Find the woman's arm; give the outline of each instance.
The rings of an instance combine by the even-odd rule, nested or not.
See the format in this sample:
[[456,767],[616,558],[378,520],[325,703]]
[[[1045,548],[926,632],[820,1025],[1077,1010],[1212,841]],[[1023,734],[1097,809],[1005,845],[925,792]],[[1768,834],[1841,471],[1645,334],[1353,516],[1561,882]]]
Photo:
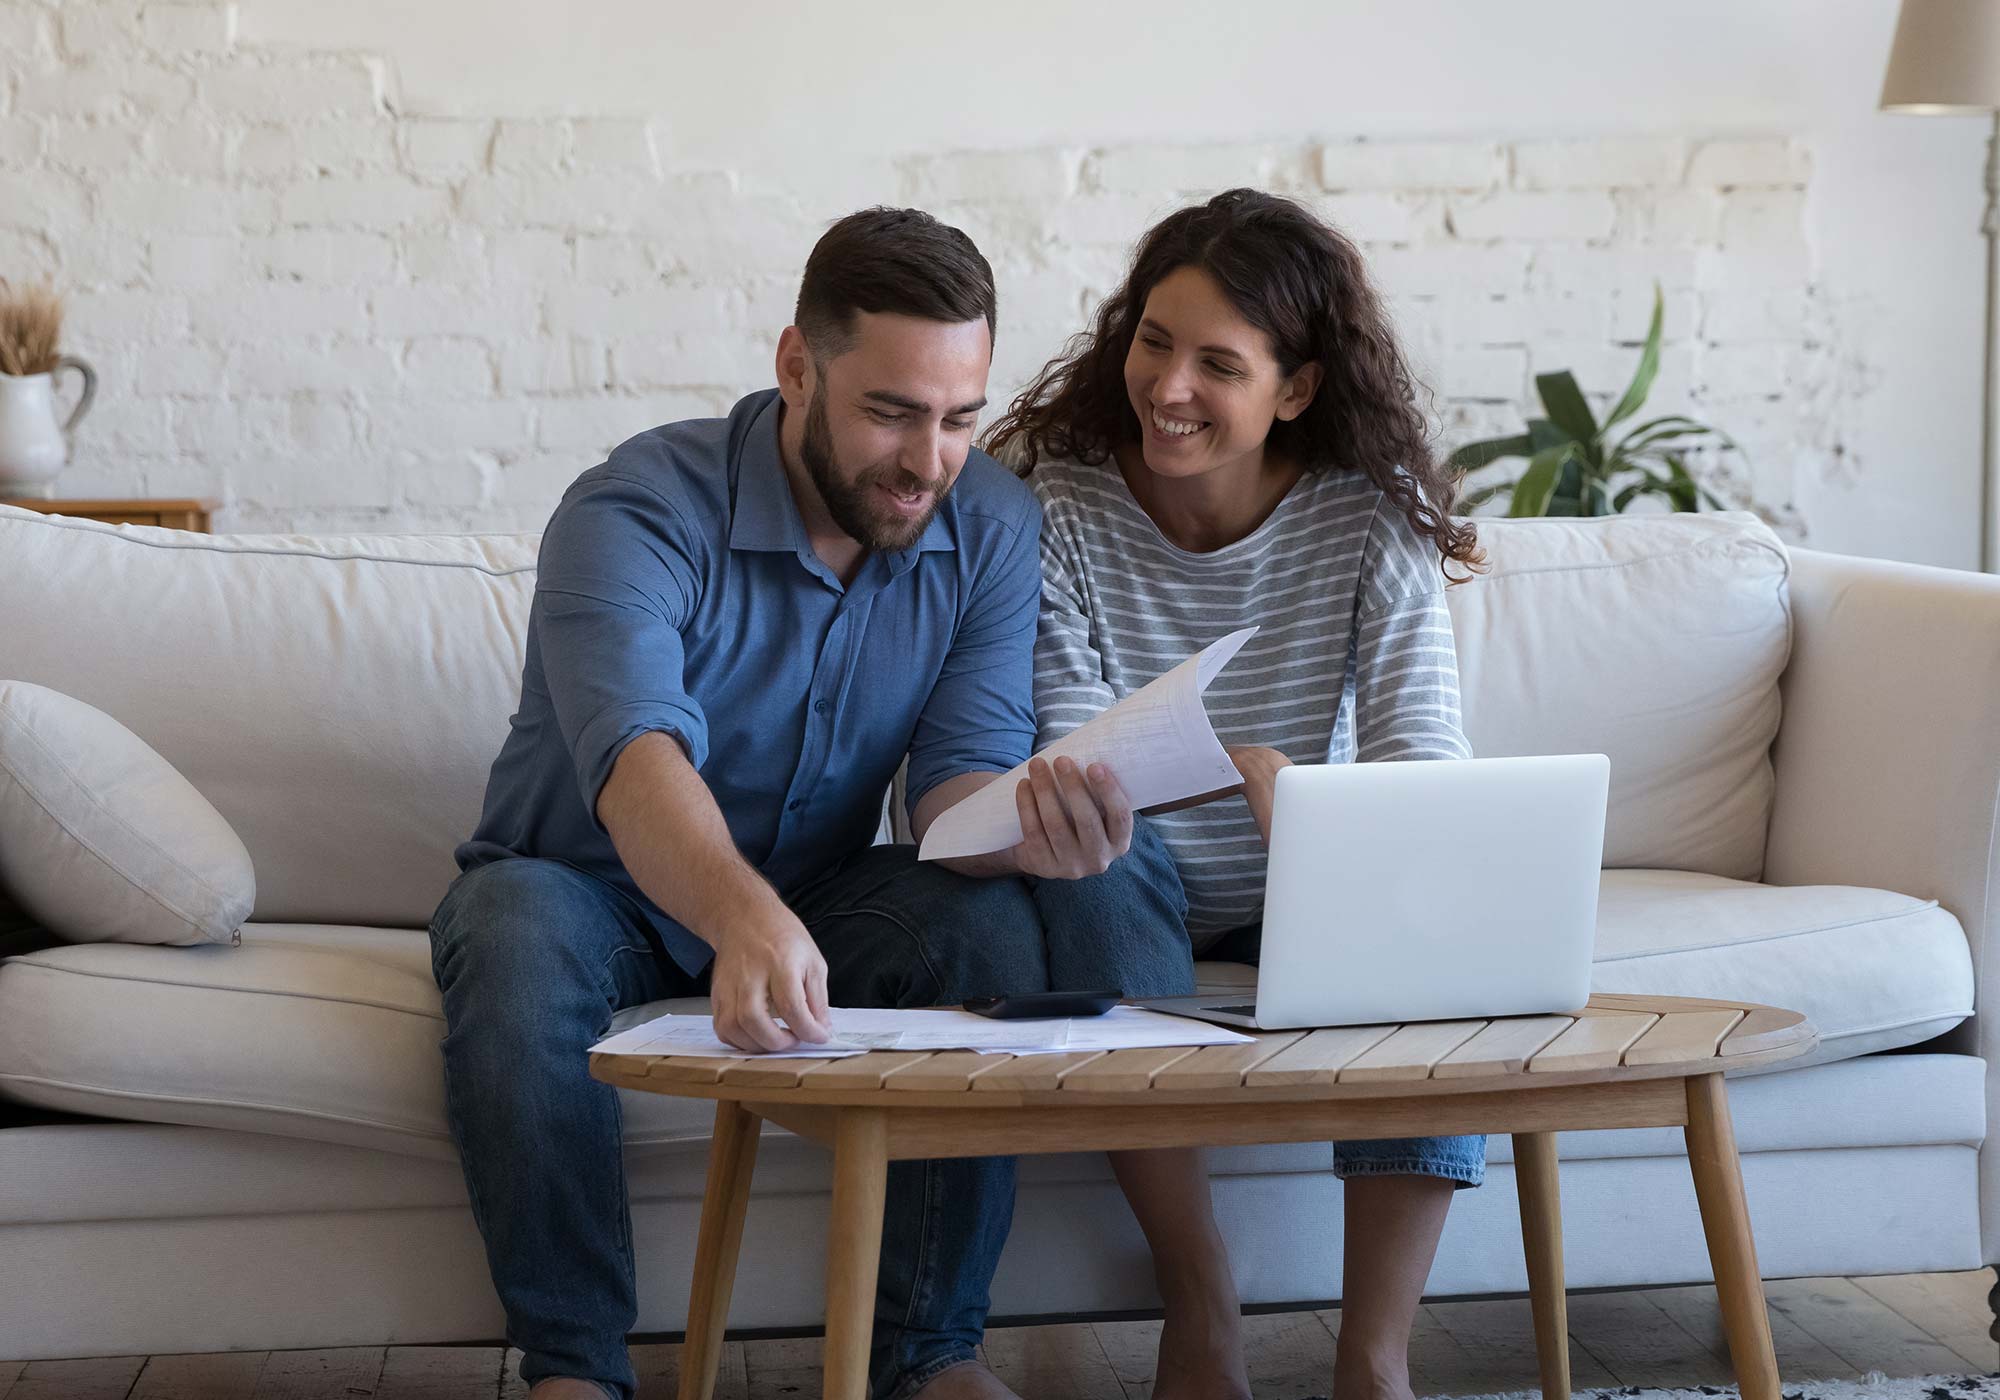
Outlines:
[[1354,711],[1356,762],[1470,758],[1471,749],[1462,728],[1455,639],[1437,555],[1429,540],[1417,534],[1402,512],[1385,503],[1377,511],[1364,552],[1363,577],[1355,628]]
[[1144,809],[1141,814],[1151,816],[1183,810],[1241,794],[1245,798],[1266,845],[1270,842],[1271,817],[1276,773],[1293,761],[1276,749],[1259,746],[1225,745],[1225,750],[1244,779],[1239,784]]

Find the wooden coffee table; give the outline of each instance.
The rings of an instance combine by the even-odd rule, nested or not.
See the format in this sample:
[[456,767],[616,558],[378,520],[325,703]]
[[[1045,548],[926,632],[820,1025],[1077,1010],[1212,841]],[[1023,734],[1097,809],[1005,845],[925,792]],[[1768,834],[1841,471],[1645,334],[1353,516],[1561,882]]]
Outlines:
[[1544,1396],[1570,1395],[1555,1132],[1682,1125],[1730,1350],[1744,1400],[1779,1400],[1779,1383],[1722,1072],[1797,1056],[1817,1042],[1802,1014],[1750,1003],[1600,994],[1580,1014],[1264,1033],[1244,1045],[1025,1056],[880,1051],[845,1059],[709,1059],[593,1054],[592,1076],[615,1086],[718,1101],[682,1363],[681,1400],[710,1400],[715,1383],[762,1120],[833,1148],[824,1392],[828,1400],[864,1400],[888,1162],[905,1159],[1510,1132]]

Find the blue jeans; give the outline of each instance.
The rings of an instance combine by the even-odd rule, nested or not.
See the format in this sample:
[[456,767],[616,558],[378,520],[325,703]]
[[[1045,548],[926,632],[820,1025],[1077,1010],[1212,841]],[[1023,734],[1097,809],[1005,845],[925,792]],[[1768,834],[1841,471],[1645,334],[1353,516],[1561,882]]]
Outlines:
[[[637,1315],[631,1228],[621,1154],[622,1124],[617,1091],[589,1077],[586,1052],[623,1007],[707,990],[668,958],[638,906],[622,893],[560,861],[516,857],[473,868],[456,880],[430,922],[433,968],[445,1005],[443,1051],[448,1116],[493,1278],[526,1382],[557,1375],[594,1380],[619,1400],[630,1400],[637,1385],[624,1340]],[[913,847],[878,845],[784,894],[826,957],[833,1005],[914,1007],[958,1002],[966,996],[1047,989],[1041,933],[1027,891],[1017,879],[973,880],[916,860]],[[973,1356],[983,1333],[991,1279],[1012,1218],[1013,1158],[897,1162],[890,1167],[871,1372],[873,1394],[896,1397]]]
[[[1029,881],[1045,929],[1050,986],[1059,991],[1118,986],[1128,997],[1186,996],[1195,992],[1194,954],[1186,927],[1187,902],[1174,860],[1151,822],[1138,817],[1130,850],[1103,874],[1079,881]],[[1334,1171],[1340,1179],[1374,1173],[1447,1177],[1460,1188],[1482,1184],[1485,1170],[1485,1135],[1335,1142]],[[1202,952],[1205,959],[1257,963],[1261,928],[1254,925],[1231,932]]]

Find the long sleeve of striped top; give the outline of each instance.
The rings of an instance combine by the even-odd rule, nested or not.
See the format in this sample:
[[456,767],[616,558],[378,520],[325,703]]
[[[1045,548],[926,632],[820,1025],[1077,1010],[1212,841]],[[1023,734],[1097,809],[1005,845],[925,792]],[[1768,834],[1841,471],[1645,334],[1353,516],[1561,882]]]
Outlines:
[[[1460,724],[1456,655],[1436,552],[1363,474],[1326,472],[1305,476],[1252,535],[1218,550],[1198,554],[1175,547],[1133,500],[1115,466],[1057,462],[1039,465],[1029,481],[1044,504],[1043,589],[1034,669],[1039,748],[1060,737],[1224,634],[1253,623],[1260,629],[1206,693],[1205,706],[1222,742],[1274,747],[1299,763],[1461,758],[1471,754]],[[1189,929],[1198,945],[1261,917],[1265,850],[1246,805],[1236,798],[1153,818],[1178,865],[1189,900]]]

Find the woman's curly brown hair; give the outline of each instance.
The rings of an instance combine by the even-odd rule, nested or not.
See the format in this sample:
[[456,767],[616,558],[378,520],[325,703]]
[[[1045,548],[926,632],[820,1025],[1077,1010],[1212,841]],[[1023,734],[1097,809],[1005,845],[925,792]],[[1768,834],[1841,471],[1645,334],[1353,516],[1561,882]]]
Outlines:
[[1141,429],[1125,388],[1124,363],[1149,296],[1159,281],[1182,267],[1199,267],[1213,278],[1240,314],[1269,337],[1281,373],[1288,377],[1310,362],[1323,366],[1323,381],[1309,406],[1296,419],[1272,423],[1267,450],[1308,470],[1361,470],[1437,548],[1442,559],[1476,569],[1484,560],[1471,522],[1448,515],[1458,476],[1436,460],[1416,398],[1416,386],[1358,250],[1348,239],[1291,199],[1240,187],[1169,215],[1144,236],[1125,281],[1100,307],[1093,328],[1075,335],[984,436],[988,452],[1013,454],[1025,476],[1043,456],[1101,465],[1119,445],[1141,440]]

